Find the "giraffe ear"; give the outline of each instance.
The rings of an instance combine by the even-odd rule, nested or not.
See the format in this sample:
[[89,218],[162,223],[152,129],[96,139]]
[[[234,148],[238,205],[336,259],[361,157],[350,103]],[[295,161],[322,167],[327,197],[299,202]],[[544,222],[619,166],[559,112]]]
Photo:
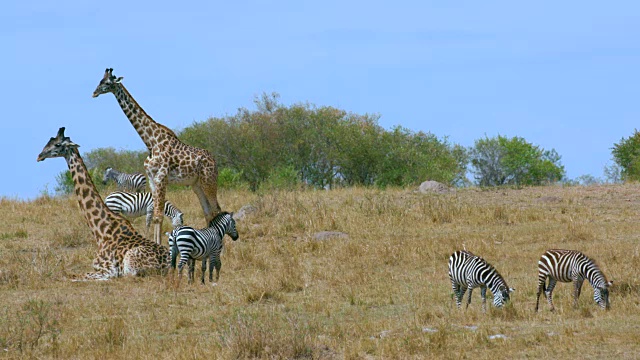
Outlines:
[[65,137],[62,141],[63,144],[67,147],[73,147],[77,148],[80,147],[80,146],[71,141],[69,137]]
[[118,77],[115,81],[116,83],[120,83],[123,78],[124,77]]

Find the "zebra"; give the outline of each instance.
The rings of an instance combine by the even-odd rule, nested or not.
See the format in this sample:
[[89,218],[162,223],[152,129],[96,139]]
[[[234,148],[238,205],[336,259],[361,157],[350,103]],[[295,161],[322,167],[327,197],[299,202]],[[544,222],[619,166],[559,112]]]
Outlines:
[[181,278],[183,266],[187,263],[189,264],[189,283],[193,282],[194,273],[196,260],[202,260],[202,270],[201,283],[204,284],[204,278],[206,270],[206,260],[209,259],[209,281],[213,283],[213,269],[215,266],[216,272],[216,283],[219,279],[221,265],[220,254],[223,248],[223,238],[226,233],[235,241],[239,236],[237,232],[235,220],[233,218],[233,213],[225,212],[221,212],[210,222],[207,228],[197,230],[188,226],[184,226],[176,228],[170,233],[165,233],[170,236],[168,241],[171,255],[171,265],[175,270],[178,253],[180,256],[180,260],[178,264],[179,274],[178,284]]
[[[104,201],[108,208],[114,212],[130,218],[135,218],[146,214],[146,227],[148,232],[153,215],[153,201],[152,194],[147,192],[137,193],[132,193],[117,191],[111,193],[105,197]],[[164,210],[164,215],[172,219],[172,224],[174,228],[183,225],[183,212],[169,201],[165,201]]]
[[[605,276],[594,261],[581,252],[576,250],[551,249],[546,251],[541,257],[538,263],[538,287],[535,311],[538,312],[540,295],[544,291],[548,302],[551,308],[551,312],[555,310],[552,300],[552,293],[557,282],[573,282],[574,286],[574,306],[577,307],[582,285],[586,278],[594,289],[594,300],[601,308],[607,310],[610,308],[609,299],[609,292],[608,288],[613,284],[613,281],[607,281]],[[549,285],[545,286],[547,278],[549,278]]]
[[515,289],[509,287],[503,278],[496,269],[482,258],[477,256],[466,250],[461,250],[453,253],[449,259],[449,275],[456,300],[457,306],[460,310],[465,291],[469,288],[468,298],[466,308],[470,305],[473,288],[481,287],[482,307],[484,313],[486,310],[486,291],[488,286],[494,297],[493,303],[495,307],[501,308],[506,302],[510,300],[510,295]]
[[103,178],[103,184],[106,185],[109,180],[113,180],[116,182],[118,189],[139,192],[143,192],[146,187],[147,181],[146,177],[142,174],[138,173],[132,174],[128,174],[120,172],[110,167],[108,167],[105,171]]

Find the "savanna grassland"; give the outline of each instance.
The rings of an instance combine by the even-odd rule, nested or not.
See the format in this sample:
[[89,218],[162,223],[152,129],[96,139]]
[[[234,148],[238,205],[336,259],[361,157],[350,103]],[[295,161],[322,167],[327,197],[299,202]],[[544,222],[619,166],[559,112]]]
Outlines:
[[[75,199],[42,197],[30,202],[0,199],[3,220],[0,229],[0,357],[101,359],[120,358],[232,359],[237,358],[298,359],[565,358],[639,358],[640,350],[640,184],[581,187],[547,187],[489,190],[465,189],[445,194],[423,194],[407,190],[352,189],[264,193],[224,190],[218,196],[224,210],[236,211],[249,203],[258,209],[238,222],[239,240],[235,242],[226,237],[218,286],[182,283],[177,289],[167,276],[128,277],[101,282],[69,282],[66,276],[90,271],[95,246]],[[572,284],[558,284],[554,296],[557,311],[552,314],[542,298],[540,313],[534,314],[538,257],[548,248],[579,249],[596,260],[611,281],[611,311],[603,311],[594,303],[592,287],[585,282],[578,309],[572,306]],[[447,273],[448,256],[463,246],[492,263],[516,291],[509,306],[482,313],[478,289],[468,310],[456,310]],[[169,193],[167,197],[185,212],[185,223],[199,227],[205,226],[196,196],[188,190]],[[345,232],[349,238],[314,239],[314,233],[330,230]],[[133,222],[144,233],[144,217]]]

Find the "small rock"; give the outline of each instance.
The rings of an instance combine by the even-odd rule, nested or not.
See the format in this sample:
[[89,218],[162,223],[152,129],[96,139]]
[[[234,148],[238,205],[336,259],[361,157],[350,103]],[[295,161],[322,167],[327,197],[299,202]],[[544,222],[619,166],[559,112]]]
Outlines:
[[491,335],[487,337],[491,340],[498,339],[507,339],[507,336],[502,334],[497,334],[495,335]]
[[446,193],[452,191],[449,187],[443,184],[436,181],[426,181],[422,183],[421,184],[417,190],[418,192],[423,193],[441,193],[439,194]]
[[323,231],[313,234],[313,239],[317,241],[322,241],[337,237],[338,238],[347,239],[349,238],[348,234],[342,232],[334,231]]

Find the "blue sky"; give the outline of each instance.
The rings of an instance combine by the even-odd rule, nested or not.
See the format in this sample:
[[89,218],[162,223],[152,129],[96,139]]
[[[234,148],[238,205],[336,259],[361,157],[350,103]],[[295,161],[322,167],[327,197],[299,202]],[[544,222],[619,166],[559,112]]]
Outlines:
[[401,125],[416,131],[428,131],[467,147],[486,135],[520,136],[545,149],[557,149],[570,179],[587,173],[600,178],[611,157],[611,146],[639,126],[640,40],[640,3],[629,1],[606,2],[586,1],[487,2],[469,1],[325,1],[308,4],[298,1],[247,1],[225,2],[199,1],[61,1],[9,1],[0,12],[0,68],[4,85],[0,89],[3,174],[0,178],[0,197],[35,198],[46,186],[52,191],[56,175],[67,168],[63,159],[50,159],[37,164],[36,156],[61,125],[67,128],[66,134],[85,151],[101,147],[138,150],[145,147],[111,95],[90,97],[106,67],[112,67],[136,99],[155,120],[177,130],[209,117],[234,114],[240,106],[253,109],[253,99],[264,92],[278,92],[284,105],[300,102],[332,106],[356,113],[379,113],[382,127]]

